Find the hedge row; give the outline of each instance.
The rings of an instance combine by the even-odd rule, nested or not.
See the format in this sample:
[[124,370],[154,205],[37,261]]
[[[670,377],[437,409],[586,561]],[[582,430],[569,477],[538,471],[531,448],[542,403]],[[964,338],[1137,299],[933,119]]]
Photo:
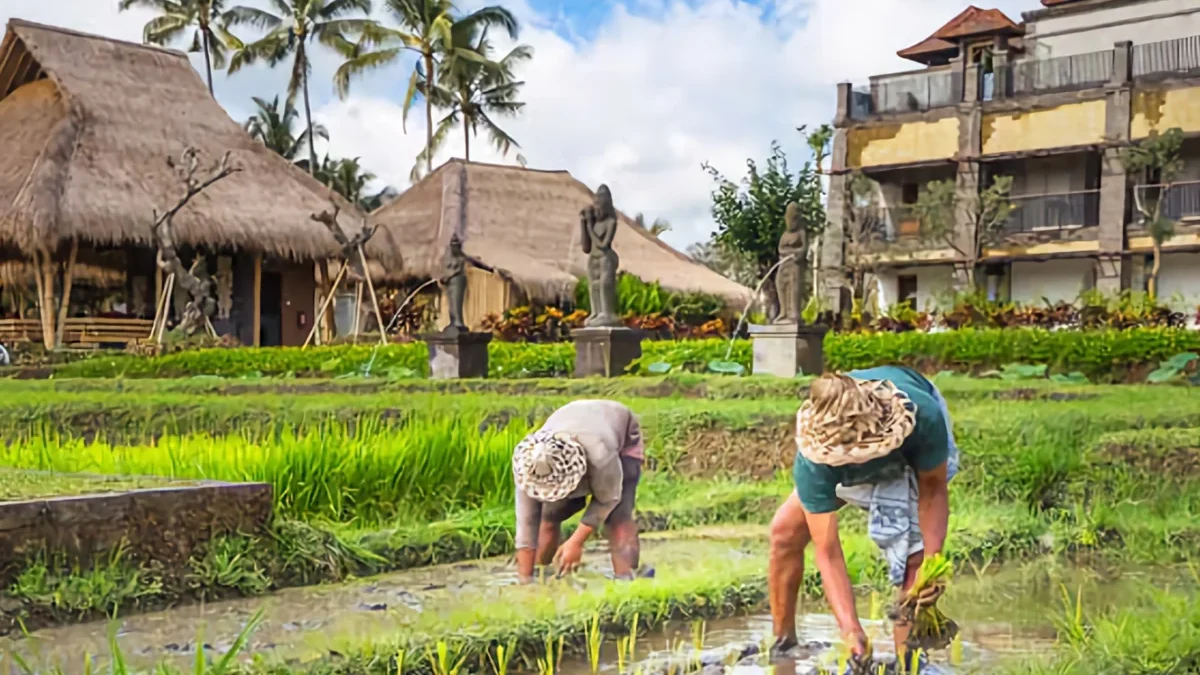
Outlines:
[[[1136,328],[1125,330],[1081,331],[1030,329],[968,329],[935,333],[879,333],[829,334],[824,345],[828,369],[844,370],[894,363],[911,365],[926,371],[944,370],[977,371],[997,368],[1012,363],[1048,364],[1050,372],[1080,372],[1098,381],[1125,381],[1143,379],[1146,370],[1179,353],[1200,350],[1200,332],[1176,328]],[[381,347],[348,345],[331,347],[215,349],[179,352],[152,358],[122,354],[102,355],[60,367],[57,377],[184,377],[204,375],[231,377],[256,376],[349,376],[365,373],[369,364],[372,376],[400,378],[428,375],[427,348],[422,342]],[[574,352],[570,343],[533,344],[493,342],[489,347],[491,378],[567,377],[573,370]],[[650,341],[643,344],[644,355],[634,370],[644,373],[653,363],[670,363],[673,371],[705,372],[711,362],[725,360],[729,342],[722,340]],[[729,359],[750,369],[752,358],[750,341],[735,340]]]

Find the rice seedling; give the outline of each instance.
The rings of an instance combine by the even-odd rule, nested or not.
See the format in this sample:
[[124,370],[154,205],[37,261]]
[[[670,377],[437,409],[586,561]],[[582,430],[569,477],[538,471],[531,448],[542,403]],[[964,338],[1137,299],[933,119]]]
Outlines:
[[559,636],[556,642],[552,636],[548,635],[544,639],[545,652],[545,656],[537,658],[537,667],[539,675],[554,675],[560,669],[563,656],[564,636]]
[[434,648],[426,648],[426,658],[433,675],[458,675],[467,659],[467,655],[463,649],[452,651],[450,645],[444,640],[439,640]]
[[510,662],[515,648],[515,641],[510,641],[507,645],[497,644],[494,650],[494,654],[489,653],[488,658],[494,675],[508,675]]
[[912,624],[906,643],[910,650],[923,650],[928,651],[946,648],[958,633],[958,625],[938,610],[936,602],[924,606],[919,600],[922,593],[938,586],[944,587],[953,571],[953,565],[942,553],[924,560],[908,593],[897,609],[896,619]]
[[600,666],[600,654],[603,638],[603,634],[600,628],[600,614],[597,612],[592,615],[591,620],[584,626],[588,662],[593,675],[599,672]]

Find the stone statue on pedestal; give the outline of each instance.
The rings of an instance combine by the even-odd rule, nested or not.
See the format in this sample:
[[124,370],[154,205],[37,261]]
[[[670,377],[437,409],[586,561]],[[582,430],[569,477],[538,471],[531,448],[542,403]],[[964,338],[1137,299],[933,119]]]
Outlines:
[[807,249],[807,237],[800,214],[799,204],[792,202],[787,205],[785,216],[785,230],[779,242],[778,252],[781,263],[776,274],[776,288],[779,300],[779,312],[774,324],[800,324],[803,308],[803,297],[805,284]]
[[618,220],[609,188],[602,184],[597,190],[593,204],[582,210],[580,219],[582,248],[589,257],[587,266],[591,312],[584,324],[588,327],[619,327],[623,325],[617,313],[616,279],[619,266],[619,257],[612,247]]
[[447,304],[449,316],[449,323],[445,329],[445,333],[464,333],[470,331],[464,320],[463,308],[467,286],[466,265],[470,264],[481,269],[492,271],[490,267],[478,260],[465,254],[460,236],[456,233],[451,238],[443,260],[443,274],[440,280],[444,290],[444,300]]

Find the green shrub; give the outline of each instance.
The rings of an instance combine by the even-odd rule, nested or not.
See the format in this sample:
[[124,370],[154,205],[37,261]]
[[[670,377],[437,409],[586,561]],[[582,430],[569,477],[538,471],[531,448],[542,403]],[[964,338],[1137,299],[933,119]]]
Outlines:
[[[934,333],[830,333],[824,346],[827,369],[848,370],[887,364],[907,364],[927,372],[995,370],[1013,363],[1047,366],[1047,374],[1081,373],[1094,381],[1140,381],[1160,363],[1184,352],[1200,351],[1200,332],[1185,329],[1144,327],[1124,330],[1077,331],[1035,329],[967,329]],[[308,375],[331,377],[362,374],[369,362],[371,375],[384,378],[422,377],[428,374],[427,348],[422,342],[384,346],[356,345],[301,348],[252,348],[196,350],[148,358],[122,354],[102,355],[60,367],[57,377],[185,377],[203,375],[233,377]],[[735,340],[729,359],[725,357],[730,342],[720,339],[643,342],[643,356],[630,367],[633,374],[661,374],[661,366],[651,369],[654,364],[669,363],[671,371],[706,372],[713,361],[732,361],[749,370],[753,361],[750,341]],[[508,343],[493,341],[489,348],[489,377],[496,378],[569,377],[574,367],[574,346],[569,343]]]

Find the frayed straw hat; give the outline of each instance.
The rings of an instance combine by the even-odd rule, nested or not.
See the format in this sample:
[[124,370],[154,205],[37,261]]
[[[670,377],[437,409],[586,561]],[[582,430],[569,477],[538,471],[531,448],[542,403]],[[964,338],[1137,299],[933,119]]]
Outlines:
[[556,502],[565,499],[578,487],[587,471],[586,451],[575,439],[566,434],[555,434],[539,431],[528,436],[517,445],[513,458],[514,477],[517,487],[530,497],[541,502]]
[[831,466],[859,464],[885,456],[901,446],[914,429],[916,406],[905,393],[900,391],[891,382],[882,380],[862,380],[839,374],[825,374],[812,383],[809,398],[799,408],[796,423],[796,442],[799,453],[814,463]]

